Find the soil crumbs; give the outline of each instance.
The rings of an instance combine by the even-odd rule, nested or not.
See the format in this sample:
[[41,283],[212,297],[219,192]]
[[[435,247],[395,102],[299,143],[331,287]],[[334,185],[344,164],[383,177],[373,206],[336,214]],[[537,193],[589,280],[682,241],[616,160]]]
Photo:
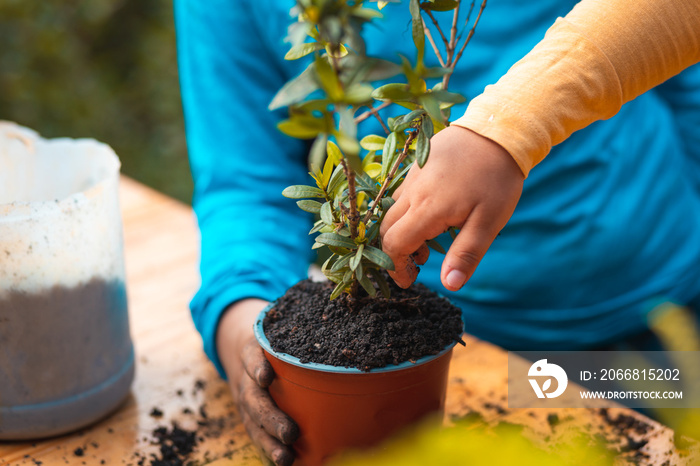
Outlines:
[[437,354],[449,344],[455,342],[463,343],[461,339],[463,328],[460,309],[422,285],[414,285],[407,290],[399,288],[390,280],[391,298],[360,296],[354,299],[344,295],[332,301],[329,299],[334,283],[304,280],[289,289],[264,319],[263,326],[273,350],[298,357],[303,363],[310,362],[346,367],[354,367],[365,371],[407,361],[414,361],[424,356]]

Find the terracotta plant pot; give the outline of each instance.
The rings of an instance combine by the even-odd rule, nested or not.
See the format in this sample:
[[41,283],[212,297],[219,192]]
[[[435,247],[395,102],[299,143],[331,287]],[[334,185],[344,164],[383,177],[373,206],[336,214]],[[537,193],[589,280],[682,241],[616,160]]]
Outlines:
[[294,446],[297,457],[295,465],[314,466],[323,464],[335,455],[347,449],[369,447],[382,441],[400,429],[430,414],[443,415],[449,364],[454,343],[450,344],[440,354],[421,358],[414,363],[407,362],[365,372],[355,368],[348,368],[312,363],[301,363],[299,359],[287,354],[277,353],[272,349],[263,329],[263,318],[273,305],[262,311],[255,327],[255,335],[277,376],[268,390],[278,407],[294,419],[300,428],[300,436]]

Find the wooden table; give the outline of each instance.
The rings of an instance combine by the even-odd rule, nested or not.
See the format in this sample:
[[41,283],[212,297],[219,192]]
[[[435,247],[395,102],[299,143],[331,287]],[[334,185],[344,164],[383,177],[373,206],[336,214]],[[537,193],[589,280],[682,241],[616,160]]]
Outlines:
[[[201,440],[191,458],[204,464],[229,465],[260,465],[260,460],[241,424],[226,386],[203,354],[201,341],[189,317],[188,303],[198,286],[198,236],[191,208],[124,177],[121,188],[131,329],[137,356],[136,378],[129,398],[114,414],[92,426],[72,435],[35,442],[0,443],[0,465],[75,464],[137,465],[141,458],[158,453],[152,432],[158,426],[172,426],[173,420],[186,429],[197,429]],[[506,401],[507,385],[507,353],[494,345],[466,336],[467,347],[457,346],[452,362],[446,406],[447,415],[457,417],[477,412],[488,422],[507,421],[524,425],[529,437],[543,439],[554,435],[548,417],[552,412],[572,426],[601,425],[601,415],[596,409],[508,409]],[[687,460],[680,457],[673,445],[673,431],[630,410],[613,407],[609,414],[625,413],[648,423],[652,428],[643,436],[648,442],[641,450],[647,457],[640,458],[642,463],[659,464],[668,459],[667,452],[672,451],[671,464],[684,464]],[[603,425],[601,433],[608,436],[616,434]]]

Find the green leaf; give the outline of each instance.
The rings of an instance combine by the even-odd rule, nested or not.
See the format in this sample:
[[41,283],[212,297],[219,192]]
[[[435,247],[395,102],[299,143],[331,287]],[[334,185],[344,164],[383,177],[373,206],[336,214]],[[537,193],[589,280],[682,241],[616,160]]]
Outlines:
[[430,147],[430,141],[426,135],[421,131],[419,131],[416,141],[415,151],[416,157],[416,161],[421,169],[427,161],[429,155]]
[[347,286],[347,284],[343,281],[339,282],[332,292],[330,296],[330,300],[333,300],[340,296],[343,292]]
[[328,257],[321,267],[321,270],[324,275],[329,271],[329,265],[331,261],[334,257],[334,255],[332,255]]
[[429,139],[433,137],[434,133],[434,127],[432,121],[432,119],[428,117],[422,119],[421,126],[421,132],[425,134],[425,136]]
[[426,243],[429,247],[442,254],[447,254],[442,246],[438,241],[434,239],[429,239],[431,240],[426,241]]
[[410,169],[414,163],[409,163],[411,164],[406,164],[403,168],[399,170],[392,181],[389,185],[387,191],[390,196],[393,192],[403,182],[403,178],[407,173]]
[[335,246],[328,246],[329,250],[337,255],[342,256],[347,254],[351,252],[348,248]]
[[388,211],[390,207],[394,205],[396,201],[392,198],[390,197],[386,197],[381,200],[381,207],[383,211]]
[[419,97],[419,102],[431,117],[435,120],[439,122],[443,122],[444,118],[440,110],[440,106],[438,100],[429,94],[425,94]]
[[409,7],[412,18],[412,33],[413,39],[417,52],[417,66],[422,68],[424,59],[425,37],[423,21],[420,12],[419,0],[410,0]]
[[343,96],[343,90],[338,77],[326,57],[317,56],[315,63],[316,75],[319,81],[320,86],[326,93],[331,100],[336,101],[341,100]]
[[277,93],[269,105],[269,110],[274,110],[295,103],[303,101],[307,96],[319,88],[318,84],[314,77],[315,75],[315,64],[312,63],[299,75],[286,83]]
[[356,84],[349,87],[345,92],[345,100],[348,104],[356,106],[369,103],[372,101],[372,93],[374,89],[371,85],[365,84]]
[[285,56],[285,60],[296,60],[316,51],[325,48],[320,43],[316,42],[312,42],[310,43],[302,43],[294,46],[287,52]]
[[386,299],[390,298],[391,293],[390,288],[382,273],[379,270],[371,269],[370,271],[382,294]]
[[305,116],[293,115],[288,120],[284,120],[278,123],[277,126],[280,131],[289,136],[300,139],[309,139],[314,138],[320,133],[326,131],[326,120],[323,118],[317,118]]
[[[425,78],[441,78],[444,76],[453,72],[453,68],[435,67],[431,67],[425,69],[422,75]],[[441,89],[443,83],[439,82],[432,89]]]
[[365,173],[356,173],[356,182],[358,191],[367,192],[371,197],[375,197],[378,193],[378,189],[377,185],[373,179],[369,174]]
[[[357,135],[357,125],[354,120],[352,108],[348,106],[336,106],[336,109],[339,116],[339,128],[341,132],[351,138],[356,139]],[[358,150],[359,153],[359,147]]]
[[356,8],[352,13],[353,16],[369,21],[375,19],[384,17],[379,11],[367,8]]
[[343,170],[342,165],[338,165],[334,170],[328,185],[328,194],[333,198],[339,194],[338,191],[343,185],[346,181],[345,175]]
[[421,3],[421,8],[425,10],[440,11],[450,11],[456,8],[459,2],[456,0],[431,0],[433,1],[425,2]]
[[458,230],[454,227],[449,227],[448,230],[450,237],[451,235],[452,240],[456,239],[456,238],[458,234]]
[[377,135],[371,134],[364,137],[360,142],[360,146],[366,150],[371,151],[378,151],[383,149],[386,139],[387,138]]
[[355,272],[355,277],[357,281],[361,280],[365,275],[364,276],[363,264],[361,260]]
[[[320,167],[323,165],[323,160],[326,156],[326,147],[328,136],[326,133],[322,133],[317,136],[312,145],[310,150],[309,157],[309,165],[312,172],[320,171]],[[327,181],[324,185],[327,186]],[[325,167],[323,172],[325,174]]]
[[354,241],[349,238],[340,235],[336,233],[321,233],[315,240],[316,242],[324,244],[331,246],[335,246],[342,247],[354,250],[357,246]]
[[374,286],[366,275],[364,275],[364,274],[357,278],[360,284],[369,295],[373,297],[376,296],[376,290]]
[[371,82],[383,80],[393,77],[400,73],[402,69],[401,66],[395,63],[385,60],[368,57],[364,59],[369,66],[369,70],[364,77],[365,81]]
[[322,204],[319,202],[312,200],[301,200],[297,201],[297,205],[303,210],[310,213],[316,214],[320,212]]
[[366,245],[363,252],[363,255],[372,262],[387,270],[394,270],[394,266],[393,262],[389,256],[381,250],[372,246]]
[[426,113],[424,109],[417,109],[407,114],[397,117],[394,121],[392,131],[402,131],[408,128],[413,121],[417,118]]
[[313,197],[318,198],[325,198],[324,192],[320,189],[316,187],[309,186],[303,185],[295,185],[287,187],[283,190],[282,195],[285,197],[293,199],[300,199]]
[[359,158],[360,146],[357,138],[340,131],[335,133],[336,140],[351,168],[356,172],[360,172],[362,169],[361,159]]
[[285,41],[295,45],[301,44],[312,31],[312,26],[310,23],[303,21],[305,22],[297,22],[290,25],[288,29],[288,34]]
[[399,102],[400,101],[413,101],[414,97],[409,91],[407,84],[397,83],[390,83],[375,89],[372,93],[372,97],[378,100],[385,101]]
[[330,202],[326,202],[319,207],[319,211],[321,219],[323,222],[329,225],[334,225],[334,220],[332,211],[332,207]]
[[365,245],[361,243],[355,255],[349,262],[350,269],[353,271],[356,271],[361,261],[363,252]]
[[452,104],[457,104],[462,103],[466,101],[466,99],[463,95],[445,90],[436,90],[431,92],[428,94],[435,98],[441,102]]
[[331,281],[337,284],[342,283],[342,279],[344,275],[344,272],[340,273],[336,272],[331,272],[327,269],[324,273],[324,275]]
[[342,256],[338,258],[333,265],[330,270],[333,272],[337,272],[347,266],[351,259],[355,257],[355,253],[351,253]]
[[382,179],[385,179],[390,171],[394,162],[396,156],[397,138],[397,132],[392,132],[387,138],[384,145],[382,155],[382,168],[381,175]]
[[320,220],[315,223],[313,228],[309,231],[309,235],[313,234],[319,231],[327,225],[322,221],[320,221]]
[[369,242],[373,241],[377,236],[379,232],[380,224],[379,222],[376,222],[371,225],[366,234],[366,237]]

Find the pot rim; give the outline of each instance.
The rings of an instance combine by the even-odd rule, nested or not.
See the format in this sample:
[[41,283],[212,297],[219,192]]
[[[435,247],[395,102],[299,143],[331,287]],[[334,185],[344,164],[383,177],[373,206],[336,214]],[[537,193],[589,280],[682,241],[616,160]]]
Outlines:
[[450,351],[457,344],[457,340],[447,345],[437,354],[425,356],[413,362],[409,361],[405,361],[399,364],[392,364],[379,368],[373,368],[368,371],[364,371],[354,367],[335,366],[311,362],[305,363],[301,362],[299,358],[286,353],[281,353],[276,351],[271,347],[270,343],[263,330],[263,320],[266,313],[277,303],[273,302],[265,307],[260,313],[254,325],[254,333],[257,341],[267,353],[284,362],[301,368],[323,372],[350,374],[369,374],[393,372],[415,367],[429,362],[442,356]]

